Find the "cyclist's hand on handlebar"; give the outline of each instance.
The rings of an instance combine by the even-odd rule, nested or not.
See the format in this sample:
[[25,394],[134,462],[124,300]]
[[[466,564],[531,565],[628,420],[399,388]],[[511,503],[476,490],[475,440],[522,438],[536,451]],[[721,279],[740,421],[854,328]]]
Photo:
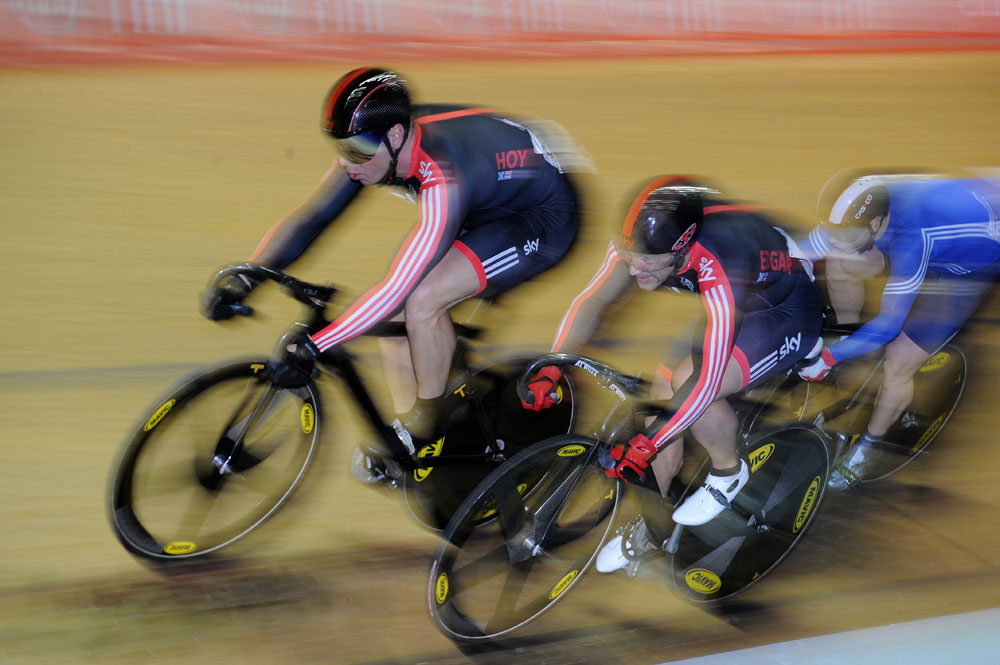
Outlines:
[[818,356],[810,363],[798,370],[798,374],[802,379],[815,382],[822,381],[828,374],[830,370],[837,361],[833,357],[828,348],[824,347],[820,355]]
[[208,288],[202,293],[201,310],[204,316],[211,320],[225,320],[237,315],[247,316],[252,314],[253,309],[242,303],[256,285],[253,280],[243,275],[233,275]]
[[317,373],[315,369],[315,359],[320,355],[320,351],[305,333],[293,339],[279,359],[270,362],[270,380],[275,384],[283,388],[298,388],[306,385]]
[[522,399],[521,403],[524,409],[539,411],[546,409],[560,402],[562,398],[562,391],[559,383],[562,377],[562,371],[555,365],[543,368],[528,382],[527,387],[530,392],[529,400]]
[[648,468],[650,459],[657,453],[657,448],[644,434],[640,433],[634,437],[626,444],[620,444],[611,449],[610,457],[615,466],[604,470],[608,477],[617,477],[628,482],[635,482],[641,479]]

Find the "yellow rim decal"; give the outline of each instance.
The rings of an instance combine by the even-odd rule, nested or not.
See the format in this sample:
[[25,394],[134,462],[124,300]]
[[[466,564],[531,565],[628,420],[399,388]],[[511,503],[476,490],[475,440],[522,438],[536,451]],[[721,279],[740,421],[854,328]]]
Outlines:
[[256,374],[262,370],[267,366],[264,364],[259,364],[255,363],[250,365],[250,369]]
[[570,585],[577,576],[579,572],[578,570],[572,570],[560,579],[552,589],[548,595],[549,599],[552,600],[556,598],[568,589]]
[[950,353],[943,351],[936,354],[925,362],[923,366],[919,370],[919,372],[929,372],[938,370],[950,361]]
[[302,406],[300,414],[300,419],[302,431],[307,434],[311,433],[315,423],[314,412],[312,406],[307,403]]
[[577,456],[583,453],[587,449],[583,446],[574,444],[572,445],[564,446],[557,451],[557,455],[561,457],[570,457]]
[[171,399],[159,407],[147,421],[144,426],[144,431],[149,431],[154,428],[171,409],[175,404],[177,400]]
[[197,547],[195,543],[186,541],[174,541],[167,544],[164,548],[164,553],[172,555],[178,555],[189,554],[195,551]]
[[[491,516],[496,513],[496,503],[494,498],[490,498],[487,502],[473,517],[474,520],[480,520]],[[517,486],[518,493],[523,496],[527,488],[526,484],[522,483]]]
[[[440,456],[443,448],[445,437],[442,437],[435,442],[423,447],[418,453],[418,458],[433,457]],[[424,469],[415,469],[413,473],[415,481],[421,482],[429,476],[434,467],[428,467]]]
[[935,435],[942,425],[945,419],[947,413],[942,413],[936,418],[921,436],[913,447],[910,452],[911,455],[919,450]]
[[814,507],[816,498],[818,495],[821,478],[818,475],[812,482],[805,493],[792,529],[793,533],[797,533],[807,520]]
[[435,585],[435,599],[439,605],[444,603],[447,598],[449,591],[449,585],[447,576],[445,573],[441,573]]
[[685,575],[685,580],[688,586],[693,590],[702,594],[710,594],[718,590],[721,586],[721,580],[715,573],[709,570],[701,568],[696,568],[688,571]]
[[764,464],[770,457],[773,453],[775,447],[773,443],[769,443],[757,449],[756,449],[749,454],[750,468],[751,473],[754,472]]

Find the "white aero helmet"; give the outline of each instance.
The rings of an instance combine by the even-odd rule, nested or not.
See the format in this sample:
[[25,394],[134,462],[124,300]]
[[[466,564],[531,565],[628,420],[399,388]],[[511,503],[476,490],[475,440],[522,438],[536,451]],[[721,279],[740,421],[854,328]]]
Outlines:
[[915,170],[904,172],[888,168],[882,173],[875,173],[870,168],[867,172],[851,171],[842,171],[831,178],[824,186],[817,203],[821,224],[837,227],[858,226],[867,227],[874,218],[888,214],[889,204],[888,185],[894,182],[933,179],[941,176]]

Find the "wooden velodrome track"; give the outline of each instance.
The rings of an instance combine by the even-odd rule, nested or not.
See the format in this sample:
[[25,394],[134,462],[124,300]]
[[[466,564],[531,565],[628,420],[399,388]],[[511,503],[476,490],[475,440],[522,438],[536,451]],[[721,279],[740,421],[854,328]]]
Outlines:
[[[227,356],[266,351],[297,309],[269,287],[254,300],[261,316],[227,325],[212,324],[197,315],[196,297],[215,267],[247,257],[268,226],[307,195],[333,156],[317,129],[319,99],[344,65],[45,68],[0,71],[0,214],[5,268],[0,380],[0,525],[0,663],[37,663],[656,663],[791,639],[1000,606],[1000,503],[998,427],[995,304],[973,328],[972,379],[965,403],[932,453],[863,495],[830,497],[808,538],[777,574],[723,609],[691,607],[670,594],[661,578],[588,577],[562,604],[498,651],[463,653],[434,630],[423,609],[426,559],[435,539],[406,519],[394,497],[360,487],[347,477],[345,462],[358,431],[350,418],[328,431],[320,460],[298,497],[271,523],[231,552],[236,557],[215,569],[167,579],[143,567],[120,548],[105,521],[104,494],[107,469],[126,427],[165,386],[196,366]],[[795,223],[807,224],[822,183],[839,169],[860,165],[923,165],[947,170],[1000,164],[1000,52],[954,54],[718,57],[647,60],[394,63],[409,75],[422,99],[486,104],[559,121],[586,147],[600,171],[591,191],[600,218],[586,229],[574,259],[498,304],[480,323],[505,321],[505,332],[485,344],[545,349],[563,309],[596,267],[619,196],[646,176],[666,172],[706,173],[734,197],[776,205]],[[380,190],[322,238],[295,270],[306,278],[334,280],[353,295],[379,277],[416,212],[409,205]],[[682,323],[657,301],[645,318],[629,314],[609,334],[635,341],[615,359],[630,371],[649,370],[663,338]],[[330,416],[343,404],[334,390],[326,390]]]

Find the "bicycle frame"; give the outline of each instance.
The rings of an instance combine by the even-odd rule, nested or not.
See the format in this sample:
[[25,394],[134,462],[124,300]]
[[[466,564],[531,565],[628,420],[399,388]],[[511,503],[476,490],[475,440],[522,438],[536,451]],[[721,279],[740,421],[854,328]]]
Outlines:
[[[323,352],[317,359],[317,363],[325,372],[341,377],[360,413],[385,446],[393,460],[409,471],[439,466],[500,461],[503,453],[484,452],[478,455],[459,455],[447,453],[425,460],[407,450],[376,404],[371,392],[355,366],[352,355],[342,347],[337,346]],[[219,271],[212,282],[219,283],[229,276],[244,275],[260,281],[265,279],[274,281],[284,288],[290,296],[307,306],[307,318],[293,324],[282,334],[276,346],[277,353],[281,353],[291,340],[304,332],[314,333],[330,324],[325,309],[337,290],[333,285],[321,286],[302,281],[275,269],[251,263],[228,266]],[[406,337],[406,328],[403,322],[382,322],[366,332],[366,336]],[[485,442],[495,441],[480,399],[473,398],[473,410]],[[466,350],[461,338],[476,338],[479,330],[459,323],[454,323],[456,335],[460,338],[456,353],[463,364]],[[362,442],[358,445],[366,453],[376,457],[385,457],[385,451],[376,450]],[[253,413],[262,412],[273,393],[267,390]]]

